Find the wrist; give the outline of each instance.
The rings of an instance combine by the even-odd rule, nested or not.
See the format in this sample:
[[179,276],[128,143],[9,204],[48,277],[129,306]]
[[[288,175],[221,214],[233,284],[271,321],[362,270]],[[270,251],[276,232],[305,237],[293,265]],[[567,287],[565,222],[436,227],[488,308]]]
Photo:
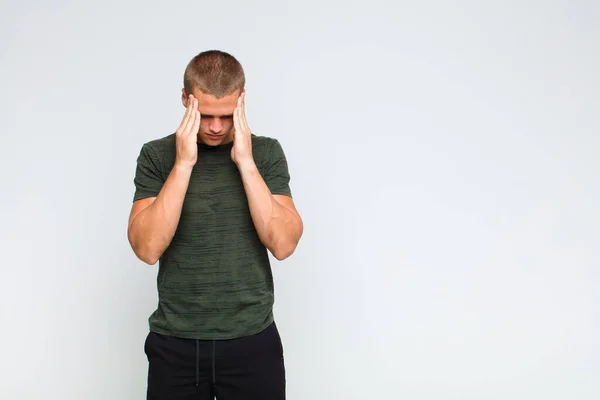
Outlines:
[[179,161],[176,161],[173,167],[173,169],[183,173],[191,173],[193,169],[194,165],[192,164]]
[[256,165],[253,159],[249,158],[250,159],[243,160],[237,163],[236,163],[239,170],[241,174],[245,174],[254,172],[258,170]]

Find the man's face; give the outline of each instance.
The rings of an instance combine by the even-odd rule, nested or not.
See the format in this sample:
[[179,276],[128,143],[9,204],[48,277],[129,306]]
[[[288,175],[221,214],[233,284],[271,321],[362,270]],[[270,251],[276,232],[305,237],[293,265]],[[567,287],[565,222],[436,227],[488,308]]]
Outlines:
[[[198,101],[198,109],[201,115],[201,119],[200,128],[198,134],[198,140],[206,145],[215,146],[222,144],[229,143],[233,140],[234,127],[233,112],[237,105],[238,99],[241,93],[239,89],[231,94],[219,99],[211,95],[206,94],[199,90],[195,89],[192,94]],[[182,99],[184,106],[187,106],[187,97],[185,91],[182,90]]]

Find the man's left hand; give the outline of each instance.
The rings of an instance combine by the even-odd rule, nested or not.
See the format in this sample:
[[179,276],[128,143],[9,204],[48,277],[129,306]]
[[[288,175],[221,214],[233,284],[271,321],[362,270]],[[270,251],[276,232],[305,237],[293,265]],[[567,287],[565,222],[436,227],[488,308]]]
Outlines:
[[231,153],[231,157],[238,167],[239,168],[253,163],[252,144],[252,134],[247,122],[245,114],[245,92],[244,90],[238,99],[238,104],[234,111],[234,141]]

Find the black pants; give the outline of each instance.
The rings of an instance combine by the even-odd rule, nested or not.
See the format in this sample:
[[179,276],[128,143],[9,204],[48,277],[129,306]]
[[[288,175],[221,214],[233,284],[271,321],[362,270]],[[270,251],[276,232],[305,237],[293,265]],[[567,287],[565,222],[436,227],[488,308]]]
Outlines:
[[177,338],[150,332],[145,343],[145,352],[149,362],[147,400],[213,400],[216,396],[216,400],[285,400],[285,372],[282,341],[274,322],[267,328],[258,334],[238,339],[209,341]]

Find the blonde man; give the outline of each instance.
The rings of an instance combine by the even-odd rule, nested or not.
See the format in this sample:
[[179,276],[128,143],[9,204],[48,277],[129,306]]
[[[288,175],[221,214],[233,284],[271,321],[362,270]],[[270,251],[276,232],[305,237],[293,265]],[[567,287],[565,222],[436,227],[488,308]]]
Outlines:
[[144,143],[139,154],[135,176],[135,192],[128,227],[128,239],[137,257],[148,264],[159,263],[157,282],[159,303],[149,319],[150,330],[144,345],[149,364],[147,400],[180,399],[285,400],[285,372],[282,342],[273,317],[274,287],[268,252],[281,261],[294,252],[303,232],[303,223],[292,199],[287,161],[280,143],[275,139],[252,134],[245,117],[245,77],[243,68],[236,58],[223,51],[211,50],[200,53],[191,60],[185,71],[182,98],[185,114],[176,133]]

